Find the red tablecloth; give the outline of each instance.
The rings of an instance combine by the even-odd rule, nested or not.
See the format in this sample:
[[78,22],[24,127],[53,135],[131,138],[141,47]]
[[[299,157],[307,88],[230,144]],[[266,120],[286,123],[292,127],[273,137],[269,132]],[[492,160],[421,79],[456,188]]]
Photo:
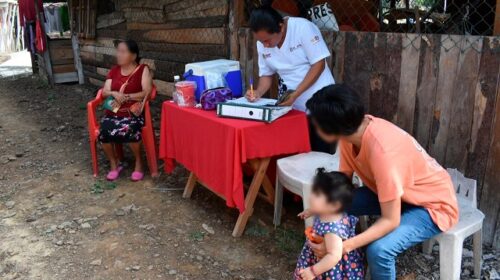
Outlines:
[[165,172],[170,173],[175,166],[175,162],[182,164],[215,192],[224,196],[229,207],[237,207],[242,213],[245,208],[242,164],[249,159],[271,157],[281,155],[300,153],[310,151],[309,134],[306,114],[299,111],[292,111],[281,118],[270,124],[260,122],[216,117],[215,111],[204,111],[200,109],[179,107],[170,101],[165,101],[162,107],[160,145],[160,158],[165,161]]

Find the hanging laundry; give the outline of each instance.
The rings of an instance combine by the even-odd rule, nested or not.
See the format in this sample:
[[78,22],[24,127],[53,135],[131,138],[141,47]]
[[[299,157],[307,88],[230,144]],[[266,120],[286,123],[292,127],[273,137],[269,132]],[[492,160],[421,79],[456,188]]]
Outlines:
[[34,20],[29,22],[25,22],[24,29],[24,46],[33,54],[35,54],[36,49],[35,44],[36,37],[35,30],[35,24]]
[[45,4],[44,7],[44,12],[46,20],[45,23],[45,29],[46,33],[59,33],[62,28],[62,23],[61,23],[58,11],[58,7],[57,6],[53,4],[49,4],[49,5]]
[[[24,36],[25,44],[31,53],[35,53],[37,49],[38,45],[37,37],[38,31],[37,24],[34,22],[37,22],[37,9],[43,15],[41,20],[45,20],[43,13],[43,5],[42,0],[18,0],[19,8],[19,19],[20,23],[24,30],[25,38]],[[43,38],[40,36],[40,45],[41,49],[45,50]]]
[[29,26],[29,36],[30,42],[29,40],[31,51],[34,55],[36,52],[36,24],[35,22],[31,22],[26,26]]
[[44,9],[44,12],[46,20],[44,27],[47,34],[54,34],[56,33],[62,35],[64,31],[69,30],[69,14],[68,10],[67,3],[47,3],[43,5]]
[[42,53],[45,51],[46,47],[45,35],[42,30],[40,21],[38,18],[36,21],[36,48],[38,52]]
[[63,31],[67,31],[70,30],[69,11],[67,3],[63,3],[65,4],[59,9],[60,16],[62,23],[62,29]]
[[42,0],[18,0],[19,8],[19,17],[21,26],[25,26],[25,22],[34,21],[35,21],[36,18],[35,1],[37,1],[39,13],[43,11],[43,7]]

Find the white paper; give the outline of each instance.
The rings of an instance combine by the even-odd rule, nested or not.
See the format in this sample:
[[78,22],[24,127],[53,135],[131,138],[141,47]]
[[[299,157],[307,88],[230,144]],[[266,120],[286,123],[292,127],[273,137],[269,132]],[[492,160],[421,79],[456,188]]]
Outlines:
[[231,103],[240,105],[257,106],[275,106],[277,99],[261,98],[253,102],[249,101],[246,97],[240,97],[240,98],[227,101],[227,103]]

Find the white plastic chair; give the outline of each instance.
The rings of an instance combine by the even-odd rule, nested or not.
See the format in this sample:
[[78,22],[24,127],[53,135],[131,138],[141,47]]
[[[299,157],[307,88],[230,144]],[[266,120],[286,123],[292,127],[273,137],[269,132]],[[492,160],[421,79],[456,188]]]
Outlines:
[[[302,197],[304,209],[308,209],[309,195],[311,190],[313,179],[316,174],[316,170],[321,167],[325,168],[328,171],[338,171],[339,167],[339,157],[337,152],[335,155],[319,152],[310,152],[279,159],[277,162],[276,188],[275,201],[274,224],[278,226],[281,222],[281,218],[283,194],[283,187],[284,187],[293,193]],[[312,225],[314,219],[310,218],[305,221],[306,227]]]
[[476,192],[477,184],[475,180],[467,178],[456,169],[447,169],[450,175],[456,192],[459,206],[459,223],[447,231],[436,236],[424,243],[423,248],[424,253],[431,254],[434,243],[438,242],[440,247],[440,279],[449,280],[460,280],[463,243],[466,237],[473,236],[474,277],[480,279],[481,272],[482,252],[482,226],[485,215],[477,209],[477,201]]

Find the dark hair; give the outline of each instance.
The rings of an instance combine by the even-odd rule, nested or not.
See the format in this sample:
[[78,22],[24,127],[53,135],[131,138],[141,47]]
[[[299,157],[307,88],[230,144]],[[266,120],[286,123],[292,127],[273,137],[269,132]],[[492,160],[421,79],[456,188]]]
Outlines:
[[269,33],[278,33],[282,30],[280,24],[284,23],[283,16],[277,11],[269,6],[262,6],[264,7],[255,8],[252,12],[250,17],[249,22],[250,29],[254,32],[262,31],[263,30]]
[[338,84],[325,87],[316,93],[307,101],[306,106],[309,111],[311,117],[321,129],[324,132],[328,134],[343,135],[347,136],[355,133],[363,121],[365,114],[364,106],[358,94],[351,88],[344,84]]
[[346,175],[340,172],[326,172],[324,168],[318,168],[317,171],[312,188],[312,192],[324,194],[330,203],[338,202],[342,205],[340,211],[344,211],[350,208],[352,201],[353,197],[353,193],[354,187],[351,181]]
[[125,40],[116,40],[114,43],[117,48],[119,44],[124,43],[127,47],[128,51],[133,54],[136,54],[136,58],[135,62],[138,64],[140,63],[139,48],[139,47],[136,41],[129,39]]

